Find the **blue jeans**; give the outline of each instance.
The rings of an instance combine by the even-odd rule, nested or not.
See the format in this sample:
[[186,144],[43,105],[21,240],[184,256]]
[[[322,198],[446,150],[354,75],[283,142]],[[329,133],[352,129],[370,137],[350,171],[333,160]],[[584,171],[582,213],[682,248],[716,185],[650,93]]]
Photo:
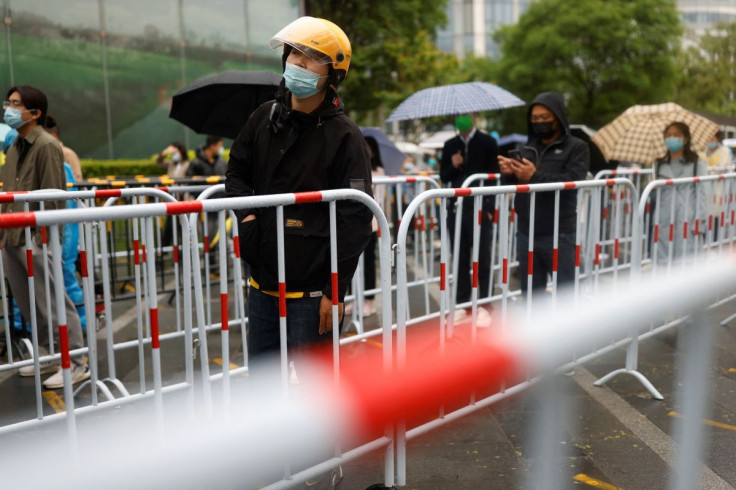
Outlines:
[[[552,277],[553,267],[553,236],[548,235],[534,237],[534,254],[532,276],[532,291],[546,289],[548,279]],[[558,287],[573,284],[575,277],[575,249],[576,233],[559,233],[558,240],[558,254],[557,283]],[[519,260],[519,275],[522,293],[526,293],[528,286],[528,249],[529,239],[527,234],[517,231],[517,256]]]
[[[258,363],[266,358],[270,353],[273,357],[278,356],[280,347],[279,310],[279,298],[266,294],[251,286],[248,302],[248,316],[249,320],[248,339],[248,348],[249,364]],[[329,345],[332,339],[332,332],[328,332],[323,335],[319,335],[319,308],[322,297],[286,299],[287,345],[290,355],[298,357],[307,350],[318,345]]]

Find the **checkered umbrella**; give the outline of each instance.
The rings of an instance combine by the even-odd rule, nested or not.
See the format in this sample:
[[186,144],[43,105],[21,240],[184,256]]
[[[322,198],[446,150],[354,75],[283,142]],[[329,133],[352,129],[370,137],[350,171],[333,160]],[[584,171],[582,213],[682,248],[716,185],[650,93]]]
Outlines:
[[673,102],[654,105],[640,105],[632,106],[610,123],[602,128],[591,139],[603,153],[607,160],[634,162],[649,165],[666,154],[663,133],[667,125],[673,122],[682,122],[688,125],[691,133],[691,147],[696,151],[704,148],[719,128],[718,125],[705,118],[685,109]]
[[490,83],[480,82],[471,82],[424,89],[415,93],[402,102],[391,114],[386,121],[388,122],[417,119],[440,116],[448,116],[490,111],[525,105],[524,101],[504,89]]

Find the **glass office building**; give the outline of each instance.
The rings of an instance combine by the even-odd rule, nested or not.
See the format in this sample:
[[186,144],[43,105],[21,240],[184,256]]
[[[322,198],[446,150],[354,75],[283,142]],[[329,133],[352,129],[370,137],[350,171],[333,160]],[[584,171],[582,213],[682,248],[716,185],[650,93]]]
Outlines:
[[29,84],[41,88],[49,97],[49,112],[57,118],[65,144],[77,151],[82,158],[147,158],[175,140],[185,141],[192,148],[205,139],[168,118],[172,94],[185,84],[203,76],[228,69],[256,69],[280,71],[280,53],[269,49],[268,39],[283,26],[299,16],[298,2],[290,0],[270,0],[266,3],[255,0],[66,0],[62,2],[43,0],[0,0],[4,22],[0,40],[0,85],[5,90],[15,84]]

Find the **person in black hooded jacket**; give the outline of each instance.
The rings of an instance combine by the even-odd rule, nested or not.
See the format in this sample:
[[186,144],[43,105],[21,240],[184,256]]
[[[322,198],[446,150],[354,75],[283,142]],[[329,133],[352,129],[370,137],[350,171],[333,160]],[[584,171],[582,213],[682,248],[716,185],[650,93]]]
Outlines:
[[[353,188],[371,194],[370,158],[359,128],[344,112],[335,89],[347,74],[351,52],[349,40],[338,26],[323,19],[303,17],[288,25],[271,39],[272,47],[283,46],[284,77],[273,101],[266,102],[254,111],[232,145],[226,177],[226,194],[231,197]],[[324,335],[332,329],[332,287],[330,261],[329,204],[321,203],[284,206],[285,275],[288,343],[291,352],[297,352],[303,347],[332,337]],[[256,356],[279,349],[279,290],[277,258],[276,207],[237,211],[242,255],[250,267],[248,352],[251,360]],[[343,315],[343,301],[360,256],[370,239],[372,214],[364,205],[354,201],[339,201],[337,205],[338,293],[340,322]]]
[[[556,92],[544,92],[537,96],[528,108],[528,143],[520,149],[520,160],[498,156],[503,184],[529,184],[585,180],[589,166],[589,149],[586,143],[570,134],[562,95]],[[556,264],[558,285],[574,282],[577,209],[577,190],[560,191],[559,217],[558,256],[555,260],[553,245],[555,192],[541,192],[536,194],[534,229],[534,248],[532,270],[532,290],[544,290]],[[518,218],[517,239],[517,252],[522,293],[527,291],[529,227],[530,223],[530,196],[526,193],[518,193],[515,198],[515,206]]]

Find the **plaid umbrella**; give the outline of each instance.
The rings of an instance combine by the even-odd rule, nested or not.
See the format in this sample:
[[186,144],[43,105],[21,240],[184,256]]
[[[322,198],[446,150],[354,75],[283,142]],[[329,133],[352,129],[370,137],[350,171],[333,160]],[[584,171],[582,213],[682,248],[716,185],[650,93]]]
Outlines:
[[417,119],[432,117],[476,113],[520,106],[525,105],[524,101],[504,89],[492,84],[483,82],[471,82],[430,88],[416,92],[400,104],[391,114],[386,121],[388,122]]
[[592,137],[592,141],[599,147],[607,160],[634,162],[649,165],[666,154],[663,133],[667,125],[673,122],[682,122],[688,125],[691,133],[691,146],[695,151],[703,149],[719,129],[718,125],[705,118],[685,109],[673,102],[654,105],[640,105],[632,106],[610,123],[602,128]]

